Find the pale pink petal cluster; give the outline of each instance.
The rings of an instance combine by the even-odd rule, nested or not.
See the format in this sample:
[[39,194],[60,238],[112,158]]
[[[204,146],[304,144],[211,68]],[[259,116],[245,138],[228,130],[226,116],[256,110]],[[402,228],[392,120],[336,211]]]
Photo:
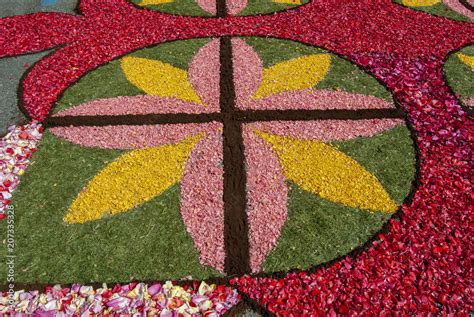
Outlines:
[[195,124],[173,124],[151,125],[127,125],[105,126],[82,126],[60,127],[49,128],[49,131],[56,135],[76,144],[87,147],[96,147],[112,149],[121,149],[128,150],[177,143],[188,137],[197,135],[204,132],[209,133],[216,131],[221,125],[218,123]]
[[223,147],[222,136],[216,129],[216,132],[201,140],[191,153],[181,182],[181,188],[180,207],[182,217],[188,231],[193,239],[195,245],[200,253],[200,261],[202,264],[209,265],[221,271],[224,270],[225,255],[224,242],[224,216],[223,189],[223,165],[222,161],[223,153]]
[[217,109],[189,102],[174,98],[168,98],[146,95],[139,96],[123,96],[111,98],[99,99],[66,109],[56,114],[55,117],[74,116],[94,116],[117,115],[140,115],[153,114],[176,113],[208,113],[217,111]]

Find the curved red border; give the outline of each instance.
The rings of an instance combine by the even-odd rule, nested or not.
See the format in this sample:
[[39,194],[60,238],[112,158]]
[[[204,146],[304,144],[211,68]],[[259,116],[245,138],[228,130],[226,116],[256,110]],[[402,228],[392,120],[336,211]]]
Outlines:
[[[380,315],[395,311],[408,314],[468,312],[474,308],[469,291],[469,257],[472,251],[469,228],[471,192],[469,155],[473,151],[469,143],[473,130],[473,125],[443,80],[442,72],[443,60],[448,53],[474,41],[474,25],[432,16],[396,5],[386,0],[316,1],[297,9],[272,15],[244,17],[208,18],[173,16],[147,10],[140,10],[124,0],[83,0],[80,7],[86,16],[76,17],[60,14],[48,14],[46,18],[40,14],[0,19],[0,36],[15,41],[13,45],[0,41],[0,57],[40,50],[62,43],[71,43],[35,65],[24,79],[22,96],[24,108],[32,118],[44,120],[63,91],[87,72],[119,56],[143,47],[178,39],[228,35],[269,36],[297,41],[321,47],[345,56],[365,68],[387,86],[406,113],[415,132],[420,153],[420,185],[409,205],[404,205],[401,221],[391,220],[389,234],[379,236],[379,241],[355,259],[347,258],[313,273],[291,273],[281,279],[242,277],[233,281],[239,289],[275,313],[283,315],[346,314],[352,312],[369,315]],[[42,27],[30,28],[33,23],[39,23]]]

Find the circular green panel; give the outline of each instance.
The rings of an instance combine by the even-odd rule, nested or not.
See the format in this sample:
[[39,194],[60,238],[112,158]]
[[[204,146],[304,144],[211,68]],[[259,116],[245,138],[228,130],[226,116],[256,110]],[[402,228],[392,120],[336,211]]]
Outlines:
[[[191,275],[195,280],[228,273],[218,252],[211,253],[217,260],[204,256],[209,250],[202,246],[225,240],[222,205],[216,204],[225,195],[214,186],[216,179],[212,176],[230,164],[238,164],[230,169],[242,167],[248,184],[238,193],[247,202],[249,229],[240,240],[251,240],[249,270],[275,272],[294,268],[307,268],[348,253],[368,240],[379,231],[410,192],[415,174],[415,152],[409,130],[402,119],[308,118],[308,120],[280,119],[242,123],[243,147],[238,138],[228,136],[228,122],[218,123],[198,135],[192,125],[166,131],[179,131],[181,137],[166,142],[154,137],[153,129],[161,129],[162,124],[142,124],[146,131],[144,138],[135,135],[135,128],[102,124],[88,129],[65,127],[59,132],[54,127],[47,132],[13,200],[17,216],[17,282],[69,283],[68,282],[125,282],[131,280],[179,279]],[[329,52],[288,41],[261,38],[235,38],[223,45],[225,39],[197,39],[172,42],[140,50],[118,59],[89,73],[64,93],[57,105],[55,115],[104,100],[142,101],[142,97],[173,107],[189,106],[189,113],[214,112],[219,121],[219,111],[247,112],[246,106],[264,112],[268,110],[323,109],[366,111],[372,108],[395,109],[389,92],[374,79],[352,64]],[[187,154],[180,177],[164,190],[144,202],[138,200],[133,207],[116,213],[112,209],[97,218],[83,218],[83,223],[68,223],[65,219],[78,197],[93,192],[90,184],[115,163],[127,161],[126,167],[108,174],[109,177],[96,192],[100,204],[113,194],[119,206],[126,197],[127,185],[140,184],[145,191],[158,177],[135,176],[126,172],[135,168],[169,167],[173,152],[165,159],[124,160],[145,148],[177,147],[184,138],[199,136],[206,145]],[[191,188],[212,199],[203,202],[197,199],[193,214],[200,214],[199,227],[188,222],[183,198],[192,194]],[[222,156],[222,134],[228,145],[243,148],[245,160],[236,163]],[[220,95],[219,82],[233,81],[237,98],[227,102],[216,102]],[[203,158],[194,171],[207,171],[189,188],[188,166],[196,155]],[[223,58],[233,58],[233,70],[219,75],[220,65],[214,64]],[[223,54],[222,46],[230,45],[232,56]],[[100,189],[118,183],[112,193]],[[98,207],[93,203],[85,206],[93,212]],[[217,143],[205,143],[213,134]],[[225,176],[217,176],[217,183],[225,182]],[[182,111],[170,110],[177,118]],[[126,173],[126,181],[116,176]],[[123,145],[130,138],[130,148]],[[207,234],[199,236],[200,227]]]

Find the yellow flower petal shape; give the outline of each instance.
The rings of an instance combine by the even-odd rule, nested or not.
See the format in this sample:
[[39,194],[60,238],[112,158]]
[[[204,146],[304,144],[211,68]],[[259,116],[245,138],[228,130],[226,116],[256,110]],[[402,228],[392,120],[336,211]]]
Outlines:
[[332,146],[318,141],[302,140],[259,132],[255,133],[268,142],[277,154],[284,171],[285,177],[299,185],[302,189],[334,202],[343,204],[355,208],[392,213],[396,211],[398,207],[389,196],[375,176],[370,173],[354,160]]
[[299,5],[301,4],[301,0],[273,0],[273,2],[277,3],[290,4]]
[[472,56],[466,55],[462,53],[458,53],[457,55],[460,60],[471,68],[471,70],[474,70],[474,56]]
[[185,167],[185,163],[192,149],[202,135],[198,135],[184,140],[177,144],[167,145],[156,147],[150,147],[129,152],[121,156],[107,166],[92,179],[86,187],[77,197],[71,205],[64,219],[68,223],[83,223],[87,221],[96,220],[108,214],[116,214],[134,208],[155,197],[180,180]]
[[143,0],[138,4],[141,6],[154,5],[158,5],[168,3],[174,2],[174,0]]
[[201,100],[194,90],[188,78],[187,72],[171,65],[157,60],[143,58],[129,57],[125,57],[121,59],[121,67],[128,81],[150,95],[154,95],[164,97],[172,97],[191,102],[202,104]]
[[431,6],[440,2],[442,1],[440,0],[403,0],[402,3],[407,6],[412,7],[420,7]]
[[263,78],[259,88],[255,93],[253,97],[255,99],[261,98],[286,91],[297,90],[302,90],[314,87],[317,83],[321,81],[327,73],[329,69],[331,59],[329,54],[319,54],[315,55],[309,55],[297,58],[287,61],[279,63],[263,70]]

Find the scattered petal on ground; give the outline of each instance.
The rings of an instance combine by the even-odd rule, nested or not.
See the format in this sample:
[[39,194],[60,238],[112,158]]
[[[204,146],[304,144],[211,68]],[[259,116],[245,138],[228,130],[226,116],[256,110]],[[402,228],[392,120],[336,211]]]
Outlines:
[[9,128],[9,133],[0,140],[0,215],[2,218],[9,204],[13,192],[18,185],[20,181],[19,177],[24,174],[25,170],[30,164],[30,158],[35,151],[42,136],[43,126],[35,121],[18,127],[13,126]]
[[240,301],[240,297],[234,289],[218,285],[194,282],[183,286],[173,285],[170,281],[163,284],[158,283],[154,284],[134,283],[122,285],[117,284],[112,289],[105,286],[95,289],[90,286],[84,286],[77,284],[63,288],[59,285],[45,288],[44,292],[18,290],[10,298],[7,292],[2,292],[0,299],[0,314],[32,314],[44,316],[66,316],[79,315],[83,316],[112,315],[132,315],[175,316],[179,314],[185,316],[220,316]]

